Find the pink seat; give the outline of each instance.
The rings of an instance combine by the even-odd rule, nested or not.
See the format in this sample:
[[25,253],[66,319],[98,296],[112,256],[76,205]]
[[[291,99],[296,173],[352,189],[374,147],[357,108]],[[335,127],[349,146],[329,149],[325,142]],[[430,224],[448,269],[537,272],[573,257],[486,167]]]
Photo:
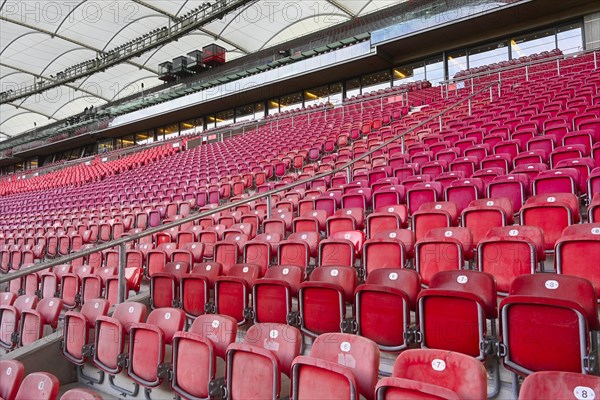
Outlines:
[[368,400],[373,400],[374,398],[380,354],[376,344],[369,339],[354,335],[340,333],[322,334],[317,337],[311,349],[310,356],[300,356],[295,359],[292,365],[292,398],[339,398],[358,399],[360,395]]
[[399,398],[422,399],[487,399],[487,381],[485,369],[481,363],[472,357],[462,354],[444,350],[422,349],[406,350],[400,354],[395,362],[391,378],[383,378],[376,387],[376,394],[378,399],[394,399]]
[[6,400],[14,400],[24,375],[24,366],[20,361],[7,359],[5,360],[0,360],[0,397]]

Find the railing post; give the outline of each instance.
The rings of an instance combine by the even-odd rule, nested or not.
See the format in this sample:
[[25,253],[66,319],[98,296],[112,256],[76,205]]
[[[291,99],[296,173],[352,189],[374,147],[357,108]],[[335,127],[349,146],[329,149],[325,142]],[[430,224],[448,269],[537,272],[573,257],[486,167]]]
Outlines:
[[594,58],[594,69],[597,69],[598,68],[597,63],[597,51],[595,51],[593,52]]
[[444,97],[445,99],[444,94],[444,86],[445,84],[441,85],[440,86],[442,100]]
[[529,65],[526,65],[525,68],[525,73],[526,81],[529,81]]
[[383,111],[383,97],[381,97],[380,100],[380,110]]
[[556,61],[557,65],[557,75],[560,76],[561,76],[560,66],[560,62],[558,58]]
[[271,195],[268,195],[267,198],[267,218],[271,218],[272,214],[272,209],[271,211],[272,205],[272,199]]
[[472,77],[470,78],[471,86],[471,94],[475,93],[474,92],[474,81]]
[[119,245],[119,258],[118,281],[118,303],[122,303],[126,301],[127,295],[126,290],[127,292],[127,284],[125,275],[126,261],[127,263],[126,254],[126,245],[127,244],[123,243]]
[[405,138],[403,135],[401,138],[401,144],[402,154],[405,154]]
[[498,88],[498,98],[502,97],[501,96],[501,83],[499,82],[497,86]]
[[490,86],[489,91],[490,98],[490,102],[494,101],[493,100],[493,88],[494,87]]
[[443,118],[440,114],[439,119],[439,123],[440,133],[442,130],[443,122]]
[[468,104],[468,116],[472,116],[472,102],[470,98],[469,97]]
[[347,176],[347,183],[353,182],[352,181],[352,170],[351,166],[348,166],[346,170]]

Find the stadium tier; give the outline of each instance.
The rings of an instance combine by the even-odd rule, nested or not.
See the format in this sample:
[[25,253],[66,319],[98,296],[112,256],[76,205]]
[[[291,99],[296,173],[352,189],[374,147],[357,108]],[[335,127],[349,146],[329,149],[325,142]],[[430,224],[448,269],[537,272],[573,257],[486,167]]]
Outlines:
[[600,328],[600,53],[592,49],[574,54],[555,49],[462,69],[440,82],[423,79],[350,95],[337,103],[324,101],[266,116],[125,149],[100,152],[77,161],[60,161],[3,176],[0,184],[0,400],[96,400],[112,398],[155,399],[488,399],[600,399],[599,333]]

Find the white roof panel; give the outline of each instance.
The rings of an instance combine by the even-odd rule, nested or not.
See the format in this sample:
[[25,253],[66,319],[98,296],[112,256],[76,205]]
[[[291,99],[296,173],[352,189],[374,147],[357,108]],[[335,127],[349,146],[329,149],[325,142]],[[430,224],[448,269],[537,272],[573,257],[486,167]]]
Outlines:
[[[407,0],[340,0],[280,1],[256,0],[219,20],[215,20],[185,37],[117,66],[75,82],[0,108],[0,132],[11,136],[31,129],[35,121],[38,127],[76,114],[91,104],[98,105],[140,92],[142,82],[146,90],[162,83],[157,77],[157,64],[215,42],[227,49],[230,60],[304,35]],[[52,79],[57,72],[95,57],[101,51],[109,50],[155,29],[168,25],[169,21],[203,5],[209,0],[110,0],[93,2],[82,0],[59,2],[32,0],[3,0],[0,6],[0,92],[22,85],[29,85],[40,79]]]

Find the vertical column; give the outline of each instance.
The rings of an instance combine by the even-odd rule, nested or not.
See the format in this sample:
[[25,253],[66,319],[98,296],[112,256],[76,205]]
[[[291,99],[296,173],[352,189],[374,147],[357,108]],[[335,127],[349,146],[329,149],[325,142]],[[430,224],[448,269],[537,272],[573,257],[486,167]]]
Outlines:
[[583,25],[585,43],[584,46],[585,50],[600,49],[600,11],[595,13],[589,14],[584,16],[584,27]]
[[126,261],[126,246],[124,243],[119,245],[119,258],[118,281],[118,303],[122,303],[126,301],[127,293],[127,284],[125,275]]

